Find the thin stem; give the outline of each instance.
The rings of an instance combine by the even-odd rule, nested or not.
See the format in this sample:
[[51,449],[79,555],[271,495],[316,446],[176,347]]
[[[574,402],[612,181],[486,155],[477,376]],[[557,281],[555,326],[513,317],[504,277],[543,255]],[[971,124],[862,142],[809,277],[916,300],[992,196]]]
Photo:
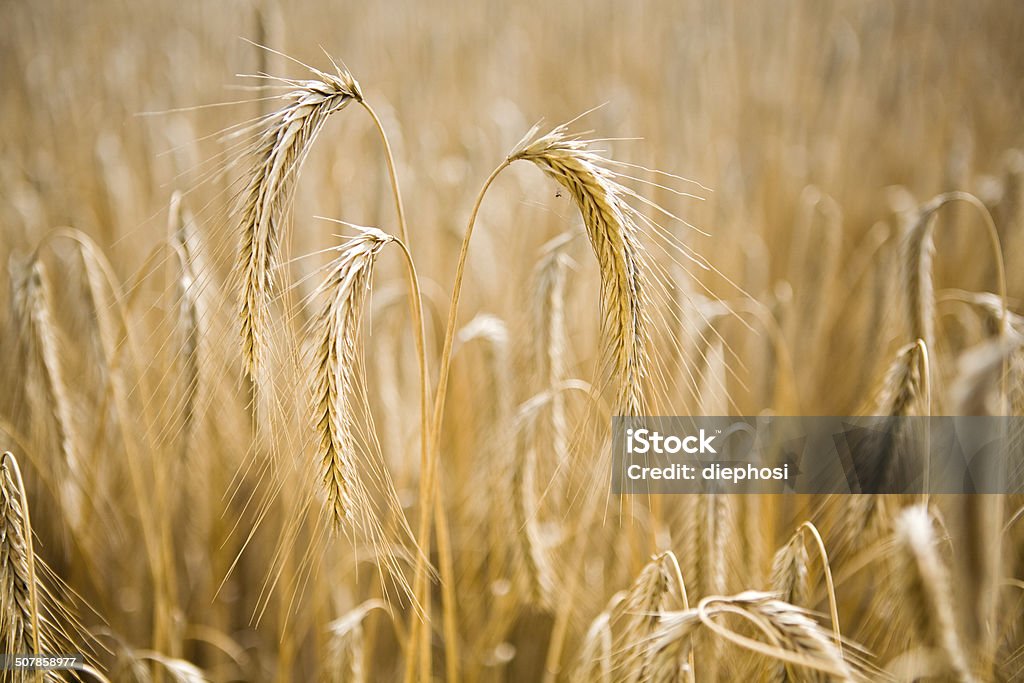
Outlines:
[[510,160],[506,159],[495,168],[485,182],[476,198],[461,246],[454,281],[439,369],[437,390],[435,396],[435,401],[431,436],[433,449],[437,451],[440,445],[440,434],[448,382],[448,377],[456,328],[456,324],[462,284],[470,241],[481,204],[487,190],[501,172],[511,164]]
[[[422,297],[415,265],[409,248],[401,238],[395,241],[402,251],[411,289],[410,299],[414,329],[414,334],[419,366],[421,393],[420,401],[421,415],[420,443],[421,447],[420,468],[421,474],[430,470],[430,461],[428,444],[429,406],[430,401],[425,343],[424,319],[422,309]],[[416,573],[413,585],[414,596],[423,614],[422,619],[416,619],[411,623],[409,635],[410,646],[407,650],[406,680],[410,680],[416,670],[416,643],[422,639],[421,621],[429,621],[429,605],[422,598],[426,590],[426,555],[429,551],[430,515],[421,514],[419,534],[416,541],[421,545],[417,554]],[[429,483],[426,477],[421,475],[419,495],[421,502],[429,497]],[[422,626],[426,633],[425,656],[429,659],[429,628]]]
[[[469,219],[459,254],[438,374],[438,385],[436,390],[433,417],[430,432],[430,454],[425,471],[421,472],[420,525],[418,538],[422,547],[427,550],[430,545],[430,518],[432,513],[436,514],[434,495],[439,493],[435,480],[440,448],[440,438],[459,303],[469,245],[479,210],[487,190],[497,177],[511,162],[506,158],[489,176],[476,197]],[[414,582],[414,597],[421,601],[428,588],[426,577],[426,559],[421,553],[417,558]],[[415,678],[414,656],[410,653],[405,673],[405,683],[411,683]],[[429,639],[423,646],[421,638],[421,656],[429,657]],[[450,556],[450,548],[439,548],[439,556]],[[439,535],[439,546],[448,540],[445,532]],[[413,642],[420,626],[413,624]],[[447,660],[452,661],[453,650],[447,649]],[[446,614],[454,608],[445,602]],[[449,663],[447,673],[451,681],[452,667]],[[456,643],[446,643],[446,648],[458,647]],[[442,576],[442,582],[451,578]],[[450,625],[446,623],[446,632]]]
[[[421,477],[419,497],[422,504],[430,498],[431,481],[422,474],[431,470],[428,434],[429,414],[429,393],[424,324],[420,287],[408,244],[409,240],[405,211],[391,145],[379,116],[366,100],[360,100],[361,104],[373,120],[385,149],[385,157],[393,194],[399,227],[399,243],[405,256],[408,278],[410,308],[414,326],[414,338],[419,361],[421,392]],[[414,596],[424,608],[422,619],[429,621],[429,609],[422,598],[428,588],[425,553],[429,553],[431,510],[429,505],[421,504],[420,526],[417,540],[420,545],[413,586]],[[429,672],[430,646],[429,628],[418,620],[412,623],[410,629],[410,643],[421,642],[420,656],[426,659],[420,664]],[[445,649],[449,682],[453,683],[458,680],[458,643],[446,636]],[[445,599],[444,608],[445,633],[456,632],[454,606]],[[411,681],[416,668],[416,647],[410,647],[407,660],[406,680]],[[443,584],[453,580],[442,564],[440,577]],[[447,534],[439,535],[438,543],[447,542]],[[445,548],[446,554],[450,557],[450,549]]]
[[799,530],[808,532],[813,538],[818,550],[826,583],[834,638],[840,657],[844,657],[843,648],[835,587],[827,552],[822,538],[816,526],[811,521],[805,521],[800,525]]
[[379,117],[366,100],[360,100],[360,103],[372,118],[380,136],[385,149],[385,157],[392,187],[399,226],[399,238],[404,243],[408,244],[408,234],[403,202],[401,196],[400,188],[390,143]]

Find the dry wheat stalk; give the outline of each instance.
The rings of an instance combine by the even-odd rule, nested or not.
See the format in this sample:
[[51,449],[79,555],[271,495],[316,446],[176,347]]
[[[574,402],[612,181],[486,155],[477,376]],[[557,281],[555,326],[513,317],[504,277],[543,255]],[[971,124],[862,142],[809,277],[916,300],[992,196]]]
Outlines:
[[373,266],[378,255],[394,238],[374,228],[364,228],[344,246],[338,248],[340,254],[331,265],[329,275],[320,288],[329,297],[316,325],[317,342],[313,354],[314,414],[318,444],[317,451],[332,521],[336,527],[352,522],[365,502],[366,494],[359,470],[355,462],[356,442],[353,419],[353,402],[356,398],[357,369],[361,354],[360,350],[363,310],[371,284]]
[[352,101],[362,101],[362,95],[358,83],[346,70],[338,68],[335,75],[312,69],[315,79],[286,82],[295,88],[279,97],[288,104],[259,120],[256,126],[259,136],[253,148],[255,164],[243,193],[239,214],[241,238],[237,265],[240,288],[240,315],[244,365],[250,375],[256,378],[263,358],[270,303],[274,292],[283,233],[287,224],[298,174],[313,143],[330,115],[343,109]]
[[959,681],[973,681],[957,630],[951,598],[951,588],[945,564],[938,552],[937,541],[930,514],[925,506],[914,506],[904,510],[895,521],[897,547],[898,576],[902,579],[908,604],[921,640],[940,657],[944,671]]
[[648,373],[648,303],[644,251],[639,239],[640,231],[626,200],[631,193],[616,181],[616,175],[605,167],[606,160],[590,149],[589,141],[568,134],[563,124],[538,138],[538,127],[532,128],[508,157],[508,161],[524,160],[532,162],[567,190],[581,212],[589,239],[600,268],[604,342],[611,373],[618,385],[615,407],[617,414],[641,415],[644,407],[643,386]]

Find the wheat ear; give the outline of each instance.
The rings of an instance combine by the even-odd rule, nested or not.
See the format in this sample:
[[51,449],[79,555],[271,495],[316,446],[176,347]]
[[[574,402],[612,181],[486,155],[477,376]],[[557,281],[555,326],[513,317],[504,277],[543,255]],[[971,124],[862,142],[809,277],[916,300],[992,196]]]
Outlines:
[[376,610],[387,612],[387,605],[379,599],[371,599],[353,609],[338,619],[331,622],[328,627],[330,634],[327,647],[328,655],[328,663],[327,681],[347,681],[351,683],[364,683],[367,679],[365,663],[366,654],[364,632],[364,622],[370,613]]
[[[51,410],[62,456],[73,481],[77,483],[81,469],[79,460],[77,435],[73,419],[72,407],[64,374],[56,328],[52,313],[52,295],[46,269],[42,261],[34,259],[24,280],[17,288],[19,295],[18,305],[27,347],[34,356],[42,375],[43,391]],[[68,487],[74,501],[78,497],[73,488]]]
[[[551,241],[544,249],[544,254],[535,271],[533,323],[535,334],[535,353],[539,375],[545,390],[555,390],[567,377],[567,352],[568,348],[565,313],[565,294],[568,271],[572,261],[563,248],[571,238],[571,234],[567,233]],[[552,396],[545,426],[549,428],[551,449],[561,466],[568,462],[568,428],[564,396],[556,390]]]
[[8,656],[16,654],[41,654],[47,645],[45,634],[41,632],[42,618],[40,613],[31,524],[23,484],[17,462],[11,453],[4,452],[0,469],[0,636],[3,640],[3,652]]
[[312,371],[314,386],[314,417],[318,442],[317,453],[331,518],[336,528],[354,522],[358,509],[366,504],[366,492],[355,461],[356,441],[353,416],[357,390],[357,369],[361,356],[360,350],[363,309],[371,284],[373,266],[378,255],[394,238],[374,228],[365,228],[340,249],[340,254],[330,266],[330,273],[320,288],[327,294],[327,301],[316,325],[317,336]]
[[239,211],[241,236],[237,267],[240,286],[240,311],[243,360],[248,373],[256,379],[262,362],[269,315],[268,311],[274,290],[283,230],[288,221],[297,177],[313,143],[330,115],[343,109],[353,101],[362,101],[362,95],[358,83],[346,70],[338,68],[335,75],[312,69],[312,80],[286,81],[295,88],[280,96],[287,105],[262,118],[256,125],[258,136],[253,152],[255,163],[243,193]]
[[180,367],[183,389],[181,437],[181,461],[186,461],[192,441],[195,418],[195,407],[200,381],[199,371],[200,322],[203,318],[200,312],[198,291],[200,287],[196,274],[188,231],[188,221],[183,212],[180,193],[176,193],[172,196],[169,213],[169,241],[179,261],[180,272],[175,284],[179,308],[178,317],[178,328],[180,336]]
[[928,349],[935,349],[935,302],[932,269],[935,248],[932,234],[935,214],[944,206],[954,201],[964,201],[976,207],[982,216],[989,239],[996,271],[998,290],[1001,301],[1000,332],[1005,331],[1007,318],[1006,303],[1006,280],[1004,260],[998,232],[990,214],[982,202],[973,195],[962,192],[950,192],[939,195],[919,208],[915,221],[906,229],[902,244],[903,281],[906,297],[910,339],[922,339]]
[[568,191],[582,216],[591,245],[600,269],[603,337],[608,361],[617,385],[616,413],[627,415],[640,415],[644,411],[643,385],[648,373],[648,351],[649,323],[647,310],[649,297],[646,284],[644,251],[639,239],[640,230],[626,201],[629,192],[615,180],[616,176],[602,164],[607,161],[591,149],[589,141],[568,134],[563,124],[543,136],[537,136],[538,128],[534,127],[509,155],[508,161],[524,160],[532,162]]
[[918,505],[905,509],[896,520],[898,575],[902,578],[908,600],[913,606],[912,610],[921,639],[938,653],[947,672],[962,682],[973,681],[959,637],[952,604],[950,600],[951,588],[946,567],[937,550],[937,542],[931,517],[926,507]]
[[[622,600],[611,608],[611,624],[614,637],[613,660],[616,664],[616,680],[635,682],[644,680],[650,675],[652,664],[649,640],[656,632],[662,615],[671,611],[684,610],[689,607],[685,588],[677,559],[670,550],[653,558],[642,570]],[[688,651],[682,651],[675,665],[681,670],[687,667]]]

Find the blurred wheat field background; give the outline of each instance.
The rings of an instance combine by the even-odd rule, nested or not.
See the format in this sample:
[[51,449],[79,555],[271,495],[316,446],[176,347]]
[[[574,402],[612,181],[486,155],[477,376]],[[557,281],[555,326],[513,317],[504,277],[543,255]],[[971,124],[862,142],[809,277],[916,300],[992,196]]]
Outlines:
[[[385,2],[344,5],[281,1],[69,3],[0,3],[0,141],[1,336],[0,632],[5,655],[83,652],[89,666],[66,680],[157,681],[1003,681],[1024,680],[1024,496],[611,496],[610,415],[1024,415],[1024,5],[1012,2]],[[5,670],[5,680],[45,680]]]

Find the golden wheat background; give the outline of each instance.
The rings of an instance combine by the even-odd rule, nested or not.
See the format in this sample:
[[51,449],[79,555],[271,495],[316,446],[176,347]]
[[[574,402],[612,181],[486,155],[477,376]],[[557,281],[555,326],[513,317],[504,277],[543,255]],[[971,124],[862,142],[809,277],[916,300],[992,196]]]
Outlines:
[[611,496],[608,492],[610,414],[805,415],[1024,414],[1024,46],[1024,5],[1016,2],[395,2],[0,2],[0,257],[9,275],[0,284],[0,451],[0,634],[4,653],[85,652],[84,680],[139,681],[587,681],[1024,680],[1024,501],[1017,497]]

